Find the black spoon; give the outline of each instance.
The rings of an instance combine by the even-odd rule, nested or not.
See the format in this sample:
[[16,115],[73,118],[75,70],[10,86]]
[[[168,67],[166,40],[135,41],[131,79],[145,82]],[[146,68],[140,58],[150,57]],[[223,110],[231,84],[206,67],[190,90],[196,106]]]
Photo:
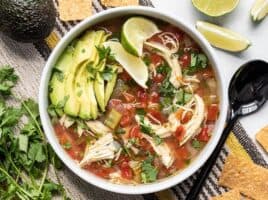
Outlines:
[[228,121],[226,126],[220,139],[218,144],[210,157],[206,162],[202,168],[195,182],[186,199],[187,200],[198,200],[198,195],[201,190],[204,183],[216,161],[221,150],[228,136],[238,119],[240,117],[248,115],[257,111],[261,108],[268,98],[268,63],[260,60],[255,60],[247,63],[240,67],[240,68],[233,76],[230,84],[228,93],[229,97],[229,104],[230,104]]

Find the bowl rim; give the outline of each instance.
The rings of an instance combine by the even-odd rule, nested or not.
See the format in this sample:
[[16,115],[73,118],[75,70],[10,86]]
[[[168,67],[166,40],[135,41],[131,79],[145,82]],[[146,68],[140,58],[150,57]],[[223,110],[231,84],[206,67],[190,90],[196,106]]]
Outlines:
[[[45,134],[49,142],[56,153],[66,166],[79,177],[85,181],[93,185],[108,191],[124,194],[145,194],[160,191],[171,187],[180,183],[195,173],[206,161],[212,153],[218,142],[222,133],[227,115],[228,106],[227,93],[227,88],[224,87],[223,78],[214,50],[203,36],[196,30],[189,25],[182,19],[174,15],[155,8],[138,6],[128,6],[130,7],[125,7],[109,9],[96,14],[84,20],[71,29],[60,41],[54,49],[48,59],[42,73],[38,97],[41,122],[43,126]],[[220,114],[211,138],[204,148],[193,161],[193,162],[179,173],[156,182],[147,184],[129,185],[121,185],[112,183],[89,172],[80,168],[76,162],[70,158],[57,141],[50,118],[47,111],[48,103],[48,85],[53,67],[58,58],[69,43],[87,29],[100,22],[113,18],[128,15],[138,15],[156,18],[174,25],[181,29],[193,38],[193,40],[197,42],[208,57],[216,74],[218,84],[220,99]]]

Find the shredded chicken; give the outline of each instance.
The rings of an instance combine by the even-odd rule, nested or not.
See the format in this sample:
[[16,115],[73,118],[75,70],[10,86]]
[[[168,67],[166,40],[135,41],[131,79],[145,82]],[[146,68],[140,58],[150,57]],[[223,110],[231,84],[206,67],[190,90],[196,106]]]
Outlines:
[[163,142],[160,144],[156,144],[153,138],[145,134],[143,134],[143,136],[152,146],[157,155],[159,156],[163,164],[168,168],[173,164],[175,158],[167,144],[164,142]]
[[203,99],[198,95],[196,95],[194,96],[195,102],[195,109],[193,113],[193,115],[191,119],[188,123],[184,125],[184,128],[186,132],[184,137],[180,144],[181,145],[185,144],[188,140],[197,134],[200,127],[204,119],[205,115],[205,107]]
[[72,118],[68,117],[65,113],[60,119],[59,121],[61,125],[65,127],[66,128],[68,128],[72,126],[75,122]]
[[96,134],[100,135],[104,135],[111,132],[111,129],[103,124],[101,121],[96,120],[94,121],[87,121],[86,124],[88,126],[90,130]]
[[182,80],[182,74],[181,67],[178,61],[178,57],[176,55],[175,56],[173,51],[172,51],[167,47],[159,43],[153,42],[144,42],[146,43],[144,44],[150,48],[158,50],[156,52],[156,53],[165,59],[168,64],[171,68],[172,69],[170,78],[170,82],[172,83],[174,87],[179,88],[181,84]]
[[[191,119],[188,123],[184,124],[182,124],[181,123],[179,119],[177,118],[176,113],[171,113],[168,119],[168,122],[164,124],[152,124],[148,118],[144,116],[144,123],[148,125],[152,128],[153,132],[161,138],[165,138],[171,136],[176,130],[180,125],[184,126],[183,127],[186,132],[184,137],[180,143],[180,145],[181,145],[185,144],[188,140],[197,134],[200,127],[205,117],[205,106],[202,98],[198,95],[194,95],[192,99],[184,106],[179,106],[181,107],[179,108],[184,110],[183,115],[185,115],[187,111],[188,112],[192,112],[193,114],[192,118]],[[140,117],[136,114],[135,118],[138,123],[140,122]],[[194,106],[195,107],[194,111],[192,108],[190,108]]]
[[116,142],[113,138],[113,134],[109,133],[97,140],[94,144],[87,147],[85,153],[84,157],[80,163],[78,164],[82,167],[93,162],[95,162],[110,159],[114,159],[116,155],[116,152],[118,152],[120,148],[120,144]]

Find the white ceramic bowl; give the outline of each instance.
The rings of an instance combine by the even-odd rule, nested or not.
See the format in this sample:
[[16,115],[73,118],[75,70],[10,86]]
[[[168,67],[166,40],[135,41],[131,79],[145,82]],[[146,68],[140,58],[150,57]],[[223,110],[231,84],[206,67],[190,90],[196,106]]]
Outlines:
[[[223,129],[227,114],[227,92],[223,85],[223,81],[220,69],[213,49],[200,33],[195,30],[192,26],[183,22],[183,20],[159,10],[153,8],[143,7],[127,7],[123,8],[119,8],[107,10],[88,18],[77,25],[67,34],[63,37],[50,56],[42,73],[41,82],[39,92],[39,108],[43,127],[48,140],[59,157],[65,164],[68,167],[77,175],[89,183],[106,190],[119,193],[130,194],[142,194],[156,192],[173,186],[181,182],[189,177],[197,171],[205,162],[209,157],[217,144]],[[210,140],[205,147],[189,166],[176,175],[164,179],[154,183],[137,185],[138,186],[122,185],[114,184],[91,173],[80,168],[68,155],[63,149],[59,143],[53,129],[51,121],[47,111],[48,103],[48,86],[52,70],[53,67],[58,58],[69,43],[83,32],[92,26],[108,19],[127,15],[141,15],[151,17],[165,21],[176,26],[191,36],[201,47],[208,57],[215,71],[217,80],[219,85],[220,105],[220,115],[214,131]]]

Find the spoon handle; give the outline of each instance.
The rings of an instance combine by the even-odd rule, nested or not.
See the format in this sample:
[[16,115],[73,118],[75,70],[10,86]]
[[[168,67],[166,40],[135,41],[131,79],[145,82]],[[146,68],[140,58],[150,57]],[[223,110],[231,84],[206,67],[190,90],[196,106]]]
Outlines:
[[197,200],[198,198],[198,196],[210,172],[216,161],[227,138],[229,134],[232,130],[238,118],[238,116],[234,116],[233,118],[229,119],[229,120],[215,149],[210,157],[206,162],[202,168],[196,179],[196,180],[187,197],[186,200]]

